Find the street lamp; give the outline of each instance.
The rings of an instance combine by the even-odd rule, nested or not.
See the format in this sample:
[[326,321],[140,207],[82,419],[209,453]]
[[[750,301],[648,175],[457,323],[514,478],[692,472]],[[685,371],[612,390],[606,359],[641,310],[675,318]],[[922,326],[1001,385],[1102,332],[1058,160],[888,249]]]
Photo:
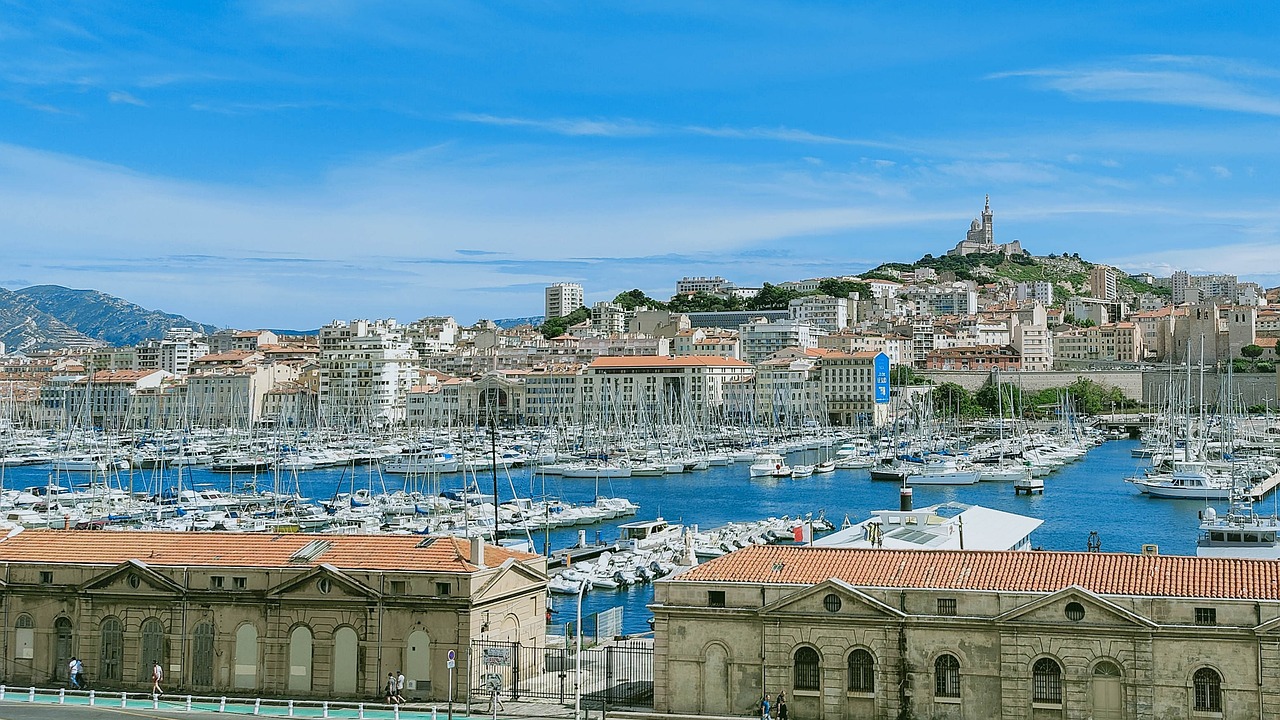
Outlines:
[[580,713],[582,689],[582,661],[581,657],[582,647],[582,606],[583,596],[589,582],[584,577],[579,583],[577,598],[576,643],[575,660],[576,664],[575,677],[575,696],[574,719],[577,720],[581,717]]

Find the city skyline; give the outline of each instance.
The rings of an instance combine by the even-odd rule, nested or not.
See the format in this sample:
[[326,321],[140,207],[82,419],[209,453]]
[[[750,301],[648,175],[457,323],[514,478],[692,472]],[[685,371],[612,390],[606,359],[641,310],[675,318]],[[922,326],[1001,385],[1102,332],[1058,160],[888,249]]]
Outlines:
[[950,250],[991,194],[997,243],[1018,240],[1033,254],[1070,252],[1129,271],[1229,273],[1270,286],[1280,285],[1275,123],[1280,113],[1280,59],[1271,41],[1280,12],[1165,3],[1091,4],[1067,11],[1008,4],[972,14],[941,5],[912,8],[742,3],[727,9],[686,5],[493,7],[459,3],[429,9],[338,2],[260,2],[202,11],[169,8],[7,6],[0,28],[10,51],[0,63],[0,235],[8,258],[0,287],[55,284],[99,290],[202,322],[228,326],[313,328],[339,317],[454,315],[462,320],[540,315],[545,284],[580,282],[590,303],[634,287],[664,298],[682,275],[720,275],[746,285],[852,272]]

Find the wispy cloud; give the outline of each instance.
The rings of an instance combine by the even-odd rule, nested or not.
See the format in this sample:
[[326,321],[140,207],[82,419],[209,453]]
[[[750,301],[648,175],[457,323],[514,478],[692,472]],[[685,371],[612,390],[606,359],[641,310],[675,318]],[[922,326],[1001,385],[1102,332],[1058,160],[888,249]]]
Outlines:
[[113,91],[108,93],[108,98],[109,102],[117,104],[128,104],[142,107],[146,107],[147,103],[133,95],[127,92],[121,91]]
[[1058,91],[1078,99],[1091,101],[1138,102],[1182,106],[1280,117],[1280,94],[1275,87],[1260,85],[1259,81],[1274,81],[1280,74],[1275,70],[1217,58],[1170,56],[1139,56],[1105,64],[1063,68],[1047,68],[1002,72],[988,75],[987,79],[1027,78],[1040,87]]
[[791,127],[747,127],[684,125],[654,123],[629,119],[600,119],[566,118],[538,119],[471,113],[458,113],[453,116],[456,121],[506,127],[526,128],[560,135],[628,138],[678,135],[733,139],[775,141],[789,143],[859,146],[881,148],[894,148],[899,147],[890,143],[825,135]]

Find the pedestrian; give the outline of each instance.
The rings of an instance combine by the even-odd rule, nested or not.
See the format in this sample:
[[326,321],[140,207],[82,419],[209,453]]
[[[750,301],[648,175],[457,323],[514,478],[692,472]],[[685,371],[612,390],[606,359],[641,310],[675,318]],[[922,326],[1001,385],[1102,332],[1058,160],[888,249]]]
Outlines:
[[161,695],[164,693],[160,683],[163,679],[163,671],[160,663],[158,660],[153,665],[152,674],[153,685],[152,690],[153,695]]
[[403,694],[405,683],[405,677],[402,671],[398,670],[396,672],[396,685],[398,702],[403,704],[405,701]]
[[770,720],[771,716],[770,712],[771,708],[770,701],[766,693],[764,694],[760,703],[761,709],[761,716],[762,720]]
[[785,692],[779,692],[776,699],[776,708],[778,720],[788,720],[788,708],[785,695]]
[[77,658],[73,658],[75,664],[73,672],[76,679],[76,684],[82,689],[87,689],[88,684],[84,674],[84,666],[82,661]]
[[398,704],[397,682],[394,674],[389,672],[387,678],[385,686],[385,695],[387,704]]
[[68,664],[70,685],[70,689],[81,689],[78,674],[78,666],[79,662],[77,658],[73,656]]

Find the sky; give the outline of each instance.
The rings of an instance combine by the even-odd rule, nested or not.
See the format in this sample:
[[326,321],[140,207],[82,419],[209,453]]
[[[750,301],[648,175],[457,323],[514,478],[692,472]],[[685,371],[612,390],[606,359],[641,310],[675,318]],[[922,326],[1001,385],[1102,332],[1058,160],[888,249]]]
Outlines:
[[1017,239],[1033,254],[1070,252],[1132,272],[1229,272],[1271,287],[1280,283],[1280,7],[1272,3],[1106,2],[977,3],[823,2],[381,2],[377,0],[270,0],[224,3],[0,2],[0,288],[53,284],[100,290],[142,305],[219,326],[311,329],[336,319],[453,315],[460,321],[541,315],[545,284],[579,281],[590,304],[634,287],[667,298],[680,276],[720,275],[742,285],[853,273],[953,248],[990,194],[998,243]]

